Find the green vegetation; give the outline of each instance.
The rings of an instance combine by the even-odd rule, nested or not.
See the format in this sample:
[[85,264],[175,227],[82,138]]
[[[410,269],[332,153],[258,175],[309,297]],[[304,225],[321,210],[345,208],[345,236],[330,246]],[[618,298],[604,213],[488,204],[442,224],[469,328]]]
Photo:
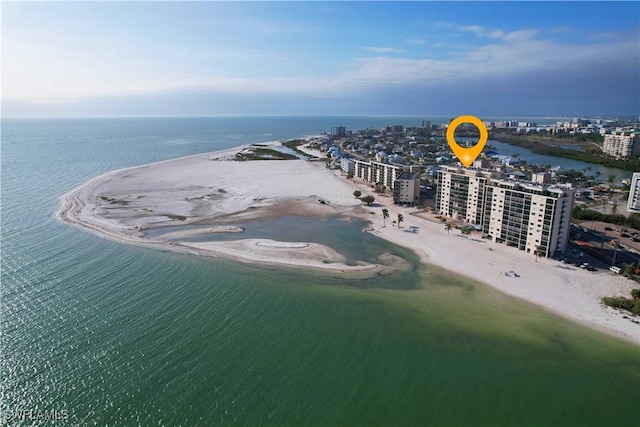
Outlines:
[[602,297],[602,303],[608,306],[625,310],[630,312],[635,315],[640,315],[640,289],[632,289],[631,294],[632,298],[618,297],[617,296],[611,297]]
[[306,143],[308,141],[298,139],[294,139],[292,140],[282,141],[281,144],[286,147],[291,149],[297,153],[304,156],[308,156],[307,154],[302,151],[298,149],[299,146]]
[[[556,140],[560,138],[569,139],[567,136],[555,136],[551,137],[527,134],[519,134],[497,133],[490,137],[494,139],[508,144],[526,148],[537,154],[549,155],[557,157],[562,157],[585,162],[599,164],[609,167],[632,171],[640,170],[640,158],[628,159],[629,160],[620,159],[604,154],[595,144],[596,141],[602,141],[602,137],[595,135],[581,135],[571,136],[571,141]],[[561,147],[553,144],[568,144],[570,141],[581,143],[582,150],[574,150]],[[585,142],[592,142],[592,145],[585,145]]]
[[466,237],[468,237],[471,233],[473,229],[472,227],[460,227],[459,230],[462,235]]
[[[452,224],[448,222],[445,222],[445,228],[448,234],[450,234],[450,230],[454,227],[453,226]],[[444,220],[446,221],[446,219]]]
[[173,220],[178,220],[183,221],[187,219],[188,218],[182,215],[172,214],[168,214],[167,217]]
[[399,229],[400,225],[404,220],[404,218],[402,214],[398,214],[397,219],[397,223]]
[[356,189],[353,193],[354,197],[356,198],[360,198],[361,194],[362,195],[361,191],[357,190]]
[[599,221],[612,224],[628,226],[629,228],[640,229],[640,214],[632,214],[628,217],[624,215],[615,213],[616,214],[605,214],[601,212],[590,209],[587,209],[577,205],[573,210],[572,217],[577,220],[590,221]]
[[388,209],[384,208],[386,209],[382,209],[383,223],[383,227],[387,226],[386,225],[386,219],[389,218],[389,213]]
[[244,151],[236,154],[235,159],[236,161],[259,160],[294,160],[299,158],[294,155],[280,152],[276,150],[270,148],[266,148],[255,146],[252,146],[250,151]]
[[371,206],[374,202],[375,200],[373,196],[369,195],[368,195],[366,196],[365,196],[360,199],[363,203],[367,204],[367,206]]
[[111,197],[107,196],[101,196],[100,198],[105,201],[107,201],[111,203],[112,204],[126,205],[130,204],[130,202],[126,200],[121,200],[115,199]]
[[544,255],[544,247],[541,245],[536,245],[534,252],[536,263],[539,257],[543,255]]

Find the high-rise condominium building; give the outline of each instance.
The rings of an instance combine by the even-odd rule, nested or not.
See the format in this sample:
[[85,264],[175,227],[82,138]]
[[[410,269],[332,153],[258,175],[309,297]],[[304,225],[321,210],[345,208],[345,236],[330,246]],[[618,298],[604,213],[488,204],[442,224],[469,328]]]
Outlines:
[[628,201],[627,209],[632,212],[636,213],[640,213],[640,173],[634,173],[631,182]]
[[480,227],[487,238],[531,253],[538,251],[545,256],[550,256],[565,250],[569,238],[571,212],[575,195],[575,189],[498,178],[493,172],[449,167],[440,171],[436,208],[439,214],[464,221]]
[[640,141],[636,133],[632,131],[615,131],[604,136],[603,152],[619,159],[625,159],[640,155]]

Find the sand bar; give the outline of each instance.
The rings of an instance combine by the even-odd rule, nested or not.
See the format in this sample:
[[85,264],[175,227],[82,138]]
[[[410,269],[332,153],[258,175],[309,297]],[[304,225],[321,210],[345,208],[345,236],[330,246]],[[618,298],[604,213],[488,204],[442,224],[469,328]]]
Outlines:
[[[101,234],[136,244],[204,255],[225,257],[248,263],[315,269],[337,273],[379,274],[404,267],[401,260],[382,257],[377,264],[346,265],[338,249],[310,242],[280,242],[264,239],[242,239],[241,232],[233,227],[242,220],[287,214],[320,215],[339,213],[357,215],[373,221],[370,233],[414,250],[423,261],[474,279],[506,293],[544,307],[565,317],[640,345],[640,326],[616,310],[602,306],[601,296],[617,295],[626,296],[638,285],[621,276],[606,272],[594,273],[550,259],[536,259],[533,255],[473,236],[461,237],[455,230],[448,233],[443,225],[414,215],[416,209],[394,206],[389,198],[376,196],[376,206],[364,209],[352,193],[356,189],[370,195],[369,187],[345,179],[325,167],[324,163],[299,160],[277,161],[229,161],[245,147],[193,156],[111,172],[94,179],[65,195],[61,218]],[[207,224],[219,232],[239,232],[239,239],[232,242],[179,242],[181,231],[171,230],[172,241],[145,238],[145,232],[151,229],[182,224]],[[390,225],[400,212],[405,219],[400,228]],[[386,207],[391,217],[383,228],[381,210]],[[507,271],[516,272],[519,277],[504,276]]]

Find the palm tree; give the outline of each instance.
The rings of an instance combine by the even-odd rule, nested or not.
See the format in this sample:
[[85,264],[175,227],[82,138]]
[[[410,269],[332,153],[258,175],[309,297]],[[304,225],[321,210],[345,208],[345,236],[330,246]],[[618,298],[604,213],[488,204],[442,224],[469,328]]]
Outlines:
[[461,234],[466,237],[471,234],[471,228],[469,227],[461,227],[460,230]]
[[398,214],[397,220],[398,228],[400,228],[400,223],[404,221],[404,218],[402,214]]
[[445,228],[448,234],[450,234],[450,230],[454,227],[453,226],[451,223],[447,222],[446,224],[445,222]]
[[611,209],[611,215],[616,215],[617,213],[618,205],[616,201],[612,206]]
[[541,245],[537,245],[535,248],[534,253],[535,257],[535,261],[538,262],[538,257],[543,255],[544,253],[544,247]]
[[386,225],[386,219],[389,218],[389,213],[388,209],[384,208],[386,209],[382,209],[383,223],[383,227],[387,226]]

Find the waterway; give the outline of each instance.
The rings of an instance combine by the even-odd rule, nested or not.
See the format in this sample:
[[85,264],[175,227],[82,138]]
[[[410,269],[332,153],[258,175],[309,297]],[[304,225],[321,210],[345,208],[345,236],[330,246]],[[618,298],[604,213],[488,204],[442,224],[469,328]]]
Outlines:
[[559,167],[564,170],[568,170],[572,169],[583,173],[588,176],[595,176],[596,172],[600,172],[600,180],[604,181],[611,175],[615,175],[615,182],[619,184],[622,179],[631,178],[634,172],[604,166],[599,164],[589,163],[571,159],[534,153],[530,150],[525,148],[512,145],[502,142],[494,140],[489,140],[486,144],[496,147],[496,151],[502,155],[517,155],[523,160],[530,164],[547,165],[554,167]]

